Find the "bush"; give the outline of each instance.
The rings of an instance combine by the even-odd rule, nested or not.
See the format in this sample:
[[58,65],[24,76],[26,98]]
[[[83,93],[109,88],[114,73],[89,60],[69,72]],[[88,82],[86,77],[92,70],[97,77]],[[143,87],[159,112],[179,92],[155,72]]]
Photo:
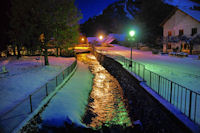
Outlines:
[[153,51],[152,49],[152,54],[159,54],[159,50],[155,49]]
[[73,50],[69,50],[67,51],[62,51],[62,52],[61,56],[64,57],[74,57],[75,55],[74,51]]

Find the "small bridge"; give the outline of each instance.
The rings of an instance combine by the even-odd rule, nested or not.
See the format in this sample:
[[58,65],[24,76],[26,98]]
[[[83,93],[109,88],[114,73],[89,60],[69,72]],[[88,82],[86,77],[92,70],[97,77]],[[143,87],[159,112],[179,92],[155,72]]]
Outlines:
[[89,44],[79,44],[75,46],[74,49],[74,50],[76,54],[83,53],[87,53],[91,52],[91,48]]

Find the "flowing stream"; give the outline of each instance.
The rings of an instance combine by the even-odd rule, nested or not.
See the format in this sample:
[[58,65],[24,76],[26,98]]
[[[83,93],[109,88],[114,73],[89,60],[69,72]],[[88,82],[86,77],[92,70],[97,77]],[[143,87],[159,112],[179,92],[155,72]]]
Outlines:
[[132,126],[131,121],[128,115],[128,112],[125,105],[125,100],[123,97],[123,91],[118,82],[105,68],[101,66],[97,60],[94,55],[88,54],[79,54],[77,58],[78,58],[78,60],[83,62],[89,65],[90,70],[94,76],[93,81],[93,88],[90,94],[89,101],[86,113],[84,118],[83,121],[87,126],[92,128],[94,129],[98,129],[104,126],[110,127],[116,125],[122,126],[124,127],[128,127]]
[[[120,130],[128,127],[133,128],[128,112],[127,108],[125,104],[126,100],[123,96],[123,91],[118,82],[105,68],[101,66],[93,54],[77,54],[77,60],[82,62],[85,64],[84,66],[79,64],[76,72],[70,80],[54,97],[48,104],[41,112],[40,114],[35,117],[25,126],[21,132],[67,132],[82,131],[82,129],[77,129],[80,128],[63,122],[66,122],[66,118],[74,118],[67,121],[73,120],[72,121],[76,125],[84,125],[90,128],[84,128],[83,131],[87,132],[87,130],[96,130],[100,132],[107,127],[111,129],[116,128]],[[86,88],[84,92],[82,92],[90,78],[88,73],[87,65],[89,66],[89,69],[93,75],[93,82],[92,89]],[[81,82],[76,81],[77,77],[79,81],[80,80],[85,80]],[[89,98],[85,95],[89,93]],[[89,101],[87,106],[87,97]],[[81,72],[86,70],[87,68],[87,72]]]

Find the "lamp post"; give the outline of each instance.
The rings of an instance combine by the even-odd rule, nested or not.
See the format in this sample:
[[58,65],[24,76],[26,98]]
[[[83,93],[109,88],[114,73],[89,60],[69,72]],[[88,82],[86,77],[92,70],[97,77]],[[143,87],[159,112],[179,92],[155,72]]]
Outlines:
[[[135,39],[135,32],[136,31],[133,30],[129,31],[129,39],[130,41],[134,41]],[[131,59],[129,66],[130,67],[132,68],[132,47],[131,45],[131,50],[130,61]]]

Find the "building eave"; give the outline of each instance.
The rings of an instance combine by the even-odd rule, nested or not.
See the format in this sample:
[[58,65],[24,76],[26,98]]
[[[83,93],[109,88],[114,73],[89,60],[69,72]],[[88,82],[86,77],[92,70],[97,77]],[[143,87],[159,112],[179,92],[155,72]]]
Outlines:
[[177,12],[175,11],[179,11],[186,15],[190,17],[194,20],[200,23],[200,21],[193,17],[187,13],[176,7],[169,15],[170,16],[166,16],[168,17],[159,25],[163,27],[166,22]]

